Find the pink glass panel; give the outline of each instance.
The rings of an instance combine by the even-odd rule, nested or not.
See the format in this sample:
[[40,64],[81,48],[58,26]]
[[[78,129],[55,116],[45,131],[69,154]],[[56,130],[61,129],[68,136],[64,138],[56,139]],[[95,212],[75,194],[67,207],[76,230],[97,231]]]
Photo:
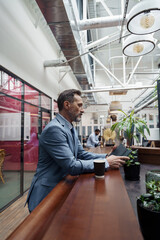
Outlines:
[[24,188],[25,190],[30,187],[31,181],[37,166],[38,160],[38,147],[39,143],[38,138],[38,108],[28,104],[25,104],[24,111],[25,116],[24,127]]
[[38,105],[39,103],[39,92],[33,88],[27,85],[25,85],[25,95],[24,97],[25,101],[26,101],[35,105]]
[[50,114],[45,112],[42,112],[42,129],[44,129],[46,125],[50,122]]
[[55,100],[53,101],[54,107],[54,115],[57,115],[55,114],[59,112],[59,111],[57,102]]
[[[21,166],[20,162],[21,156],[21,110],[20,112],[21,106],[21,102],[2,95],[0,95],[0,149],[5,151],[4,152],[4,161],[2,169],[2,171],[5,184],[4,182],[3,184],[0,178],[0,208],[1,208],[8,203],[18,196],[20,193],[20,170]],[[8,190],[3,191],[4,187],[9,190],[7,191]]]
[[49,110],[51,109],[51,98],[48,97],[42,93],[41,96],[41,107],[42,107]]
[[16,98],[21,99],[22,84],[21,81],[18,80],[12,77],[6,73],[2,71],[0,71],[0,91],[1,91],[11,96],[16,97]]

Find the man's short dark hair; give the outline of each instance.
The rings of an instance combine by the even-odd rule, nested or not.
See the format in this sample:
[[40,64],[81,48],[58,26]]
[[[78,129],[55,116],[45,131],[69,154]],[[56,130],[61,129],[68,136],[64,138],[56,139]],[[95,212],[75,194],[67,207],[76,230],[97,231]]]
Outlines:
[[62,92],[61,92],[57,100],[58,108],[60,112],[63,108],[63,105],[64,101],[70,101],[68,102],[73,103],[74,101],[74,95],[76,94],[80,96],[81,96],[81,91],[74,89],[68,89],[70,90],[66,90]]
[[99,129],[95,129],[95,132],[100,132],[100,130]]

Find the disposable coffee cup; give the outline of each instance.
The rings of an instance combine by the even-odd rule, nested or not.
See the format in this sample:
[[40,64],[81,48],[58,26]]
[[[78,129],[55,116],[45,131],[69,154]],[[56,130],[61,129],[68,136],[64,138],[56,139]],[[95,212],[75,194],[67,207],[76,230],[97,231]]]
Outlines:
[[98,159],[94,160],[94,167],[95,177],[98,178],[104,178],[105,170],[105,159]]

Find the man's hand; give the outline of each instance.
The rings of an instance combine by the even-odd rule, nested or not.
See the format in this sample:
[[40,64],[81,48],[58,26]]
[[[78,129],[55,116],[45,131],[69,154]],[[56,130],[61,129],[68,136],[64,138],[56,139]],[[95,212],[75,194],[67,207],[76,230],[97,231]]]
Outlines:
[[130,158],[126,156],[118,156],[112,155],[108,157],[106,157],[110,167],[114,169],[117,169],[125,163],[125,160],[127,160]]

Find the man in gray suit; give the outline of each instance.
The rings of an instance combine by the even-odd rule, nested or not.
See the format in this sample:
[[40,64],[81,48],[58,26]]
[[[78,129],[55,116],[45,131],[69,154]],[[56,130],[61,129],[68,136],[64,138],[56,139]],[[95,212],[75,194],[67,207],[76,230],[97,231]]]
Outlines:
[[115,168],[119,168],[123,164],[125,159],[128,159],[128,157],[122,156],[114,156],[114,155],[107,157],[107,154],[96,154],[85,151],[82,146],[78,138],[75,130],[71,122],[79,122],[84,111],[83,106],[83,102],[81,97],[81,93],[79,90],[72,89],[62,92],[59,96],[57,102],[58,104],[59,112],[56,116],[44,129],[40,137],[39,142],[39,159],[36,172],[33,178],[31,186],[28,195],[27,200],[30,213],[48,194],[66,175],[78,175],[84,173],[93,172],[94,169],[93,160],[99,158],[106,158],[106,170],[108,167]]

